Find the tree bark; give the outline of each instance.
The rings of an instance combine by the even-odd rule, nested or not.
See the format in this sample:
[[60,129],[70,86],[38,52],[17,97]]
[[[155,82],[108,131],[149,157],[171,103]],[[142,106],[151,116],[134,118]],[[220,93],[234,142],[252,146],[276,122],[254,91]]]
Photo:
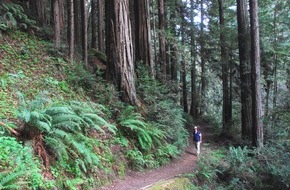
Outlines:
[[85,67],[88,67],[88,40],[87,25],[88,27],[87,21],[87,17],[86,4],[86,0],[81,0],[81,11],[82,27],[82,50],[83,60]]
[[251,102],[252,104],[251,97],[251,77],[250,72],[251,74],[250,55],[250,39],[248,19],[247,5],[247,1],[241,0],[237,0],[237,12],[238,30],[239,52],[239,56],[240,66],[239,64],[240,72],[240,76],[241,84],[240,82],[241,96],[241,112],[242,134],[242,139],[250,139],[251,137],[252,118],[251,113],[251,107],[252,109]]
[[59,4],[59,0],[54,0],[52,2],[53,12],[53,16],[54,30],[54,34],[55,46],[58,50],[60,47],[61,40],[60,21],[60,15]]
[[106,50],[108,61],[106,76],[108,80],[113,82],[121,93],[121,99],[133,105],[137,103],[134,76],[133,50],[132,41],[131,25],[129,17],[129,11],[128,0],[124,0],[120,1],[116,0],[106,0],[105,6],[106,12],[106,23],[108,23],[106,26]]
[[65,12],[65,0],[59,0],[59,8],[60,22],[60,26],[61,34],[65,34],[65,25],[66,27],[65,22],[65,15],[66,17]]
[[74,3],[72,2],[75,0],[68,0],[69,12],[68,17],[69,39],[69,52],[70,62],[73,63],[74,59],[74,6],[73,8]]
[[152,77],[155,77],[155,71],[153,62],[152,57],[151,36],[150,18],[149,15],[149,1],[147,0],[138,0],[135,4],[135,19],[136,25],[135,23],[136,28],[135,39],[136,44],[135,48],[136,52],[136,63],[141,62],[146,65],[147,65],[149,69],[149,73],[150,73]]
[[201,0],[200,2],[201,10],[200,8],[201,14],[200,31],[200,47],[201,65],[201,84],[200,101],[200,115],[203,115],[204,110],[203,110],[205,106],[205,101],[206,85],[206,81],[205,59],[205,50],[204,29],[204,8],[203,4],[204,0]]
[[164,0],[158,0],[158,7],[159,13],[158,11],[159,21],[159,43],[160,61],[159,59],[160,65],[160,77],[161,81],[165,82],[166,78],[166,47],[165,30],[166,19],[165,16],[165,9]]
[[75,35],[75,43],[77,47],[78,45],[78,48],[81,44],[81,27],[80,22],[81,24],[80,19],[80,0],[74,0],[74,17],[75,33],[74,31]]
[[224,13],[224,0],[220,0],[218,1],[219,5],[219,9],[220,29],[220,41],[221,55],[222,73],[222,77],[223,95],[223,99],[222,104],[223,102],[222,117],[222,133],[227,135],[229,131],[231,123],[231,112],[229,92],[229,76],[228,58],[228,54],[226,44],[225,28]]
[[98,0],[98,50],[101,52],[105,52],[104,41],[104,18],[103,20],[104,16],[104,1],[102,0]]
[[97,8],[96,2],[97,4],[96,0],[92,0],[91,3],[91,26],[92,32],[91,47],[95,49],[97,48],[97,25],[96,21],[97,17],[97,13],[96,6]]
[[41,26],[46,26],[48,23],[46,7],[47,8],[46,0],[39,0],[35,2],[36,4],[36,8],[38,20]]
[[190,39],[191,45],[190,43],[191,53],[191,101],[190,110],[190,114],[193,118],[197,118],[197,101],[198,101],[196,89],[196,50],[196,44],[194,28],[194,1],[192,0],[190,0],[191,10],[191,30]]
[[258,0],[250,0],[250,11],[251,33],[251,66],[252,94],[252,129],[252,144],[257,147],[262,147],[263,145],[263,135],[262,112],[261,94],[260,77],[260,47],[259,32],[258,9]]

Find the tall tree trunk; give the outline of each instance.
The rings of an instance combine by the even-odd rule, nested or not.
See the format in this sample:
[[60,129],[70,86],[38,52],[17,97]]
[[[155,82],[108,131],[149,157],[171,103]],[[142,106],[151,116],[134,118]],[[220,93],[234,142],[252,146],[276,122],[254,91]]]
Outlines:
[[194,22],[194,16],[195,18],[194,11],[194,0],[190,0],[191,10],[191,33],[190,37],[191,45],[190,44],[191,52],[191,91],[191,98],[190,113],[193,118],[197,118],[197,103],[198,97],[197,99],[196,84],[196,47],[194,27],[195,27]]
[[187,93],[187,89],[186,74],[186,61],[184,60],[185,58],[183,57],[181,62],[182,66],[181,72],[182,88],[182,99],[183,111],[186,113],[188,113],[188,108]]
[[206,85],[206,81],[205,58],[205,49],[204,28],[204,8],[203,4],[204,0],[201,0],[200,2],[201,10],[200,8],[201,14],[200,31],[200,47],[201,65],[201,81],[200,104],[200,115],[203,115],[204,110],[203,110],[205,106],[205,101]]
[[74,26],[75,30],[75,42],[76,46],[80,46],[81,44],[81,27],[80,22],[81,24],[80,19],[80,0],[74,0],[74,18],[75,28]]
[[[173,83],[177,86],[173,89],[178,89],[178,73],[177,71],[179,66],[178,65],[178,54],[177,45],[174,41],[169,43],[170,49],[170,56],[168,56],[170,60],[170,79],[175,82]],[[176,23],[174,22],[169,22],[171,24],[169,25],[172,35],[175,37],[173,38],[177,38],[176,29]],[[172,21],[176,19],[177,15],[177,9],[175,9],[170,12],[170,20]],[[178,94],[178,90],[176,90],[176,94]],[[176,2],[175,4],[172,6],[176,6]]]
[[[277,49],[274,54],[273,60],[274,64],[273,73],[274,82],[273,97],[273,109],[277,108],[276,107],[276,99],[278,94],[277,93],[278,84],[277,83],[277,74],[278,58]],[[275,7],[274,11],[274,39],[275,37],[274,44],[274,48],[276,48],[278,43],[277,40],[278,36],[277,35],[277,13],[279,5],[275,5],[278,7]],[[266,108],[265,115],[268,115],[268,102],[267,100]],[[268,93],[270,93],[270,86],[267,92]],[[267,98],[269,98],[269,96],[267,93]],[[267,82],[270,83],[271,80]],[[268,84],[269,86],[271,85],[269,84]]]
[[[181,65],[180,74],[182,86],[182,98],[181,105],[183,105],[183,111],[186,113],[188,113],[188,109],[187,92],[187,84],[186,77],[187,73],[185,56],[182,52],[181,57]],[[182,6],[180,6],[179,13],[181,21],[181,26],[180,30],[181,34],[181,42],[182,48],[185,48],[185,37],[186,39],[185,24],[186,22],[184,17],[185,13],[184,7]]]
[[70,62],[73,63],[74,59],[74,9],[73,4],[74,6],[73,1],[75,0],[68,0],[68,3],[67,3],[69,7],[68,9],[69,9],[68,19],[69,37],[69,52]]
[[251,73],[250,56],[250,40],[248,19],[247,6],[247,1],[241,0],[237,0],[237,10],[238,32],[239,50],[240,72],[240,78],[241,82],[240,86],[241,92],[241,112],[242,134],[242,139],[250,139],[251,137],[252,118],[251,115],[251,102],[252,104],[251,97],[251,78],[250,71]]
[[[179,85],[178,76],[179,62],[179,56],[178,51],[177,44],[173,42],[170,43],[171,54],[169,58],[171,63],[170,66],[170,71],[171,75],[170,79],[172,80],[173,87],[173,91],[176,95],[179,94]],[[170,27],[172,31],[174,37],[177,37],[175,26],[176,26],[174,22],[171,22]],[[171,20],[172,20],[176,19],[177,11],[175,10],[170,14]],[[175,102],[178,103],[179,99],[177,95],[174,99]]]
[[155,75],[155,70],[152,58],[151,36],[150,18],[149,15],[149,0],[139,0],[135,2],[135,24],[136,28],[135,39],[136,44],[135,48],[136,52],[136,60],[137,62],[141,62],[146,65],[148,66],[150,74],[154,77]]
[[[286,70],[287,74],[286,84],[285,84],[287,88],[288,92],[288,96],[287,94],[288,100],[290,100],[290,67],[288,66]],[[285,108],[289,110],[290,108],[290,102],[289,101],[285,104],[288,106]]]
[[155,1],[150,1],[151,5],[152,13],[151,15],[152,19],[152,29],[153,37],[152,35],[153,46],[153,50],[154,54],[153,55],[153,59],[156,64],[155,65],[155,74],[157,79],[157,73],[159,76],[158,66],[160,66],[156,63],[158,63],[158,55],[157,44],[158,38],[157,31],[156,20],[157,20],[155,15],[157,14],[153,11],[159,9],[155,7]]
[[254,146],[261,147],[263,146],[263,134],[262,111],[261,94],[260,77],[260,46],[259,33],[258,10],[258,0],[250,0],[250,11],[251,33],[251,61],[252,91],[252,122],[253,120],[252,126],[253,124],[252,131],[252,143]]
[[167,80],[166,79],[166,47],[165,30],[166,19],[165,16],[165,7],[164,0],[158,0],[159,20],[159,41],[160,61],[160,79],[163,81]]
[[81,0],[81,11],[82,27],[82,50],[83,60],[85,67],[88,67],[88,40],[87,25],[88,27],[87,21],[87,17],[86,4],[86,0]]
[[97,48],[97,23],[96,25],[97,15],[96,17],[97,13],[96,8],[97,7],[96,2],[97,4],[96,0],[92,0],[91,3],[91,26],[92,32],[91,47],[95,49]]
[[103,30],[104,32],[104,1],[102,0],[98,0],[98,50],[101,52],[105,52],[104,39],[104,35],[102,34],[104,34]]
[[36,8],[38,20],[41,26],[46,26],[48,24],[47,13],[47,3],[46,5],[47,1],[45,0],[39,0],[35,2],[36,4]]
[[66,17],[65,12],[65,0],[59,0],[59,8],[60,22],[60,26],[61,34],[64,34],[65,32],[65,25],[66,27],[65,22],[65,15]]
[[223,95],[223,99],[222,104],[223,102],[222,117],[222,133],[227,135],[229,131],[231,122],[230,114],[231,110],[230,104],[229,89],[229,80],[228,72],[229,74],[228,59],[228,54],[226,44],[225,28],[224,15],[224,0],[220,0],[218,1],[219,5],[219,9],[220,29],[220,41],[221,55],[222,73],[222,77]]
[[108,59],[107,70],[106,76],[108,80],[113,82],[121,93],[121,98],[125,101],[134,104],[139,103],[137,102],[134,78],[133,48],[132,41],[131,25],[129,17],[129,7],[128,0],[124,0],[120,1],[116,0],[105,0],[106,19],[106,23],[108,23],[106,26],[106,51]]
[[60,15],[59,4],[59,0],[54,0],[52,2],[53,12],[53,16],[54,30],[54,34],[55,46],[58,50],[60,47],[61,40],[60,21]]

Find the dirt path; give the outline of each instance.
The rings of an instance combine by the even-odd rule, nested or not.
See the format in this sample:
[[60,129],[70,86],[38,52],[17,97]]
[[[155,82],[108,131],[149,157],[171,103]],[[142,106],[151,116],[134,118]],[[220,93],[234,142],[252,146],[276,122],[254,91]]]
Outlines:
[[[190,173],[194,170],[196,163],[197,157],[194,151],[194,148],[192,138],[189,138],[189,146],[186,148],[184,153],[178,158],[174,159],[171,163],[160,168],[144,172],[128,171],[124,179],[115,181],[107,187],[103,187],[102,190],[143,190],[147,187],[159,181],[173,178],[181,174]],[[211,136],[208,131],[208,126],[204,124],[200,124],[200,130],[203,134],[204,140],[207,139],[207,136]],[[190,134],[192,134],[192,129],[190,129]],[[202,145],[201,150],[202,152]]]

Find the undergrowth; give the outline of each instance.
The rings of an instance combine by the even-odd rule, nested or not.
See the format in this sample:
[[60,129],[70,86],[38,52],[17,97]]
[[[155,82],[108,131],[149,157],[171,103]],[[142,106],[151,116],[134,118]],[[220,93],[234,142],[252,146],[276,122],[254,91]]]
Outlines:
[[197,164],[196,171],[193,175],[189,177],[198,189],[229,189],[238,190],[247,189],[251,190],[260,189],[289,189],[289,158],[290,154],[286,152],[285,147],[274,145],[268,145],[258,150],[256,149],[250,149],[247,147],[230,147],[227,149],[223,149],[207,151],[202,155]]
[[[169,88],[146,75],[140,78],[138,84],[140,98],[145,96],[142,109],[127,105],[118,99],[118,93],[115,88],[104,80],[101,73],[93,74],[85,69],[81,63],[68,63],[65,57],[59,57],[63,54],[49,54],[50,43],[41,40],[24,32],[7,30],[0,40],[1,62],[0,80],[1,84],[0,89],[0,132],[3,137],[14,135],[32,149],[25,152],[34,158],[31,162],[37,169],[38,178],[23,178],[17,169],[11,170],[4,165],[2,166],[3,176],[9,170],[13,179],[27,185],[28,189],[38,188],[49,189],[53,187],[60,189],[74,189],[78,187],[84,189],[96,188],[107,183],[113,179],[124,175],[127,167],[139,170],[158,167],[167,163],[179,154],[187,144],[187,132],[184,127],[185,121],[179,108],[173,100],[166,101],[166,92],[170,92]],[[41,176],[50,180],[46,181]],[[31,182],[33,187],[28,186]],[[161,89],[161,93],[157,93]]]
[[0,139],[0,189],[29,189],[46,188],[50,188],[53,184],[50,182],[45,180],[41,173],[41,164],[38,158],[33,156],[33,151],[31,146],[27,145],[22,145],[17,139],[10,137],[6,137],[2,136]]

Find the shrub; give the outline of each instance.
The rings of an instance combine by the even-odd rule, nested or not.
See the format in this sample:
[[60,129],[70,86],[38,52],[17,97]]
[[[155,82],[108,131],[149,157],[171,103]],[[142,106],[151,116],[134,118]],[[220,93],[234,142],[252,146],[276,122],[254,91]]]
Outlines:
[[1,11],[0,20],[0,30],[14,29],[18,28],[22,28],[27,29],[28,27],[35,26],[36,22],[35,21],[31,19],[26,15],[22,6],[14,3],[2,3],[4,4],[0,5],[0,13]]
[[166,85],[162,84],[148,75],[146,68],[138,68],[138,75],[140,75],[138,79],[138,91],[143,101],[144,100],[147,107],[146,119],[150,121],[155,122],[155,125],[164,132],[168,143],[171,143],[178,147],[178,149],[182,149],[188,145],[187,138],[188,140],[188,133],[185,127],[185,120],[183,117],[183,112],[179,105],[175,101],[175,97],[172,97],[172,99],[168,99],[169,95],[174,94],[170,90]]
[[37,145],[35,150],[40,157],[47,168],[50,167],[49,151],[55,156],[59,165],[67,172],[72,174],[78,178],[87,175],[94,175],[101,166],[100,160],[105,158],[106,154],[101,154],[101,146],[100,139],[95,138],[97,136],[101,138],[102,134],[114,134],[116,130],[115,126],[109,123],[102,117],[103,115],[102,111],[105,107],[94,103],[73,101],[66,103],[45,103],[50,101],[44,96],[41,96],[30,102],[20,105],[18,116],[24,123],[24,131],[29,131],[28,139],[33,139]]
[[9,137],[0,137],[0,189],[34,189],[46,187],[44,186],[45,181],[41,174],[40,163],[38,159],[32,156],[32,147],[28,146],[24,146],[19,143],[15,138]]

